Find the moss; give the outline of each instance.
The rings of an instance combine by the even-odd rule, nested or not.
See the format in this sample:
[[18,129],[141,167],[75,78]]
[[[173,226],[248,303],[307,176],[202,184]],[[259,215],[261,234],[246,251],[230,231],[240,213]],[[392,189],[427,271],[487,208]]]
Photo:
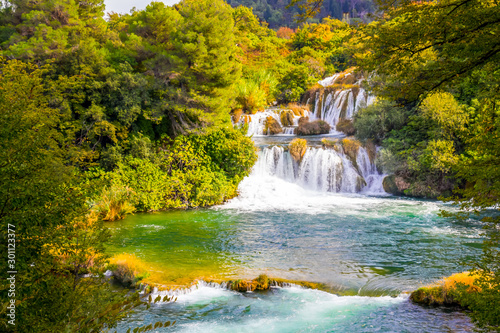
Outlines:
[[[284,287],[292,285],[296,285],[311,289],[316,289],[320,290],[331,291],[329,287],[323,284],[311,282],[303,281],[282,279],[276,278],[271,278],[264,274],[260,274],[256,279],[250,280],[242,280],[240,279],[227,281],[228,288],[232,290],[241,292],[254,291],[264,291],[269,290],[272,286]],[[223,281],[210,281],[213,282],[220,283]]]
[[274,135],[282,133],[282,129],[280,125],[273,117],[269,116],[266,119],[265,124],[264,133],[268,135]]
[[465,306],[459,297],[460,291],[465,290],[466,293],[476,293],[482,290],[474,284],[479,275],[466,272],[462,273],[458,273],[443,279],[433,285],[423,287],[413,292],[410,296],[410,300],[416,303],[421,304],[435,306]]
[[297,138],[293,140],[292,140],[289,145],[289,150],[292,157],[296,162],[300,163],[307,149],[307,142],[305,139]]

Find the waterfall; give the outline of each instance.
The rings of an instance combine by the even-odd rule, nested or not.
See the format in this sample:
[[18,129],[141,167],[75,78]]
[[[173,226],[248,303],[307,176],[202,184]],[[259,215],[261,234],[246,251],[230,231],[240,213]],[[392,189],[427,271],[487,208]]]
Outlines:
[[310,95],[308,102],[313,102],[314,106],[313,114],[316,118],[324,120],[331,125],[334,130],[340,119],[352,119],[355,114],[362,108],[370,105],[375,101],[375,97],[369,94],[360,86],[364,79],[361,78],[356,81],[354,73],[339,73],[318,82],[323,88],[316,91],[314,95]]
[[290,153],[280,146],[274,146],[261,149],[258,160],[252,172],[252,176],[261,177],[272,176],[277,177],[287,182],[296,184],[305,189],[319,192],[352,193],[360,192],[380,195],[385,194],[382,185],[382,181],[385,175],[379,174],[375,165],[370,160],[366,149],[360,146],[356,160],[357,168],[344,153],[329,149],[311,147],[307,149],[300,163],[298,163],[291,157]]
[[[302,116],[293,115],[293,126],[283,126],[281,119],[281,112],[292,112],[289,110],[268,109],[262,112],[258,112],[254,114],[250,115],[246,115],[240,119],[240,124],[244,123],[246,118],[248,123],[248,127],[247,136],[259,136],[268,135],[268,133],[264,133],[266,118],[271,117],[279,124],[283,131],[281,135],[294,135],[295,128],[298,126],[298,121]],[[304,109],[304,117],[309,117],[311,113]]]
[[377,169],[375,164],[370,160],[368,153],[364,147],[360,147],[357,154],[356,158],[356,162],[361,175],[365,179],[366,185],[362,190],[362,192],[369,194],[383,195],[387,194],[383,188],[383,180],[386,175],[379,173]]
[[255,176],[275,176],[288,182],[297,184],[306,189],[321,192],[332,192],[355,193],[360,191],[363,184],[362,177],[346,156],[331,149],[313,148],[308,148],[299,164],[291,157],[290,153],[280,146],[272,146],[274,147],[265,148],[259,152],[259,157],[252,173]]

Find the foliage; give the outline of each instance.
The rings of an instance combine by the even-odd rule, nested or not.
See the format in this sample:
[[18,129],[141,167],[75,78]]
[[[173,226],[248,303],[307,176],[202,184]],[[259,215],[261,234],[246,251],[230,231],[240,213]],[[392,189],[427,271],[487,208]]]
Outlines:
[[353,124],[356,131],[356,135],[359,139],[364,140],[371,139],[374,143],[378,145],[382,144],[383,140],[387,138],[392,130],[400,130],[407,122],[409,112],[405,108],[397,106],[392,102],[385,100],[378,100],[373,104],[360,110],[354,116]]
[[484,292],[475,294],[463,295],[473,310],[472,317],[482,326],[498,325],[500,270],[498,219],[499,187],[499,135],[498,112],[499,108],[498,93],[500,84],[499,47],[496,36],[500,33],[500,8],[496,1],[473,0],[448,0],[436,2],[422,2],[402,1],[396,6],[390,1],[381,2],[386,10],[385,15],[365,28],[359,42],[356,57],[359,64],[365,69],[374,73],[370,84],[373,91],[398,105],[403,105],[410,112],[401,128],[384,133],[383,144],[400,163],[394,174],[410,184],[405,193],[432,196],[444,194],[461,207],[460,214],[443,212],[443,215],[461,218],[477,213],[485,224],[485,239],[482,257],[473,259],[471,265],[479,276],[478,284]]
[[133,254],[127,254],[123,253],[115,256],[110,259],[110,267],[113,273],[113,277],[126,287],[135,287],[141,281],[149,276],[148,269],[145,263],[144,263]]
[[112,171],[108,172],[98,169],[94,176],[105,181],[113,186],[131,189],[130,198],[131,203],[140,211],[151,211],[176,208],[203,207],[220,204],[236,195],[236,188],[240,181],[248,174],[256,159],[253,143],[238,130],[231,128],[209,129],[205,134],[177,137],[174,141],[166,140],[159,142],[158,152],[153,154],[149,159],[145,159],[129,156]]
[[342,132],[348,136],[352,136],[352,135],[356,134],[356,128],[355,128],[352,120],[350,119],[340,119],[336,126],[336,130]]
[[[2,228],[15,230],[15,237],[8,236],[7,232],[1,232],[2,244],[15,244],[15,263],[7,268],[7,260],[2,261],[1,266],[3,272],[15,270],[16,289],[14,297],[6,297],[9,290],[8,280],[3,279],[1,284],[2,302],[15,298],[15,330],[19,332],[44,331],[58,332],[67,331],[91,332],[113,327],[138,300],[136,295],[128,297],[121,293],[112,292],[103,277],[106,261],[103,244],[109,236],[101,221],[89,212],[86,203],[86,185],[80,183],[74,168],[70,164],[72,150],[67,148],[68,143],[59,130],[62,122],[60,109],[52,103],[57,95],[57,87],[46,88],[41,79],[49,68],[41,68],[13,60],[1,63],[0,88],[0,159],[0,203],[2,207],[0,218]],[[13,327],[7,324],[6,303],[2,303],[0,325],[4,328]],[[3,257],[7,258],[7,245],[1,249]]]
[[369,0],[357,1],[342,1],[342,2],[330,0],[289,0],[285,1],[275,0],[228,0],[226,1],[234,7],[242,5],[253,9],[254,14],[258,16],[260,20],[266,21],[273,30],[283,26],[292,27],[297,27],[302,20],[317,21],[316,16],[320,19],[327,17],[332,17],[338,19],[342,19],[344,13],[350,13],[351,17],[357,20],[366,18],[368,14],[374,11],[375,7],[373,1]]
[[496,1],[482,0],[448,0],[437,2],[417,2],[403,1],[401,6],[394,7],[387,1],[387,14],[380,20],[368,26],[362,39],[363,49],[359,53],[358,60],[366,70],[375,71],[380,79],[379,84],[375,85],[377,92],[385,96],[398,96],[411,101],[439,88],[446,89],[455,85],[469,76],[474,71],[490,64],[498,69],[500,53],[498,44],[493,36],[498,35],[500,28],[498,21],[500,17],[500,10]]
[[296,138],[289,143],[289,148],[290,154],[295,161],[299,163],[302,159],[307,150],[307,143],[306,139]]

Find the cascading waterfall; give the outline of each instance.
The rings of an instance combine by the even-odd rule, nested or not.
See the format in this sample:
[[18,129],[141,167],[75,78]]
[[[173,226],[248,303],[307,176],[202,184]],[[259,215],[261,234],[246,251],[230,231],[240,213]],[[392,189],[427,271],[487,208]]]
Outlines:
[[365,193],[370,194],[382,195],[387,194],[383,188],[383,180],[386,175],[379,173],[375,164],[371,162],[368,153],[364,147],[360,147],[356,158],[358,169],[360,172],[366,183],[366,186],[361,190]]
[[[375,97],[367,93],[364,89],[360,87],[362,80],[359,80],[354,86],[344,89],[339,89],[332,91],[328,89],[318,91],[315,95],[314,108],[313,113],[315,118],[323,120],[330,124],[330,125],[334,130],[340,119],[352,119],[355,114],[362,108],[370,105],[375,101]],[[319,82],[326,88],[335,83],[338,75]],[[325,84],[329,82],[331,83],[325,86]]]
[[[269,109],[262,112],[258,112],[252,115],[245,115],[239,122],[248,122],[248,127],[247,136],[259,136],[268,135],[268,133],[265,133],[265,123],[267,118],[271,117],[282,127],[283,131],[281,135],[294,135],[294,130],[298,125],[298,121],[302,116],[293,115],[293,122],[292,126],[283,126],[281,119],[281,112],[291,112],[288,110]],[[306,110],[303,110],[305,117],[309,117],[310,113]]]
[[383,176],[379,174],[374,164],[370,160],[365,149],[360,147],[356,161],[357,169],[346,155],[333,149],[313,148],[308,148],[299,164],[291,157],[290,153],[280,146],[273,146],[262,149],[259,153],[259,158],[252,172],[253,177],[275,176],[288,182],[297,184],[306,189],[321,192],[354,193],[366,190],[371,193],[383,194],[382,182]]

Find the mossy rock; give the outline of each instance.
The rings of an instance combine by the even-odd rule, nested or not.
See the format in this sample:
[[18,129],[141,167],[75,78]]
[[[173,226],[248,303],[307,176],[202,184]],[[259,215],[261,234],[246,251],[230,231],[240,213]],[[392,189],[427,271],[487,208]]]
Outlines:
[[235,124],[239,122],[241,117],[243,114],[244,113],[242,109],[235,109],[237,110],[233,110],[231,114],[233,122]]
[[348,136],[351,136],[355,134],[356,132],[356,130],[353,124],[353,121],[349,119],[340,119],[336,126],[336,130],[342,132]]
[[268,116],[265,122],[264,133],[268,135],[274,135],[282,133],[282,128],[276,119],[270,116]]
[[410,300],[418,304],[433,306],[461,306],[454,298],[451,294],[447,292],[440,286],[435,287],[428,287],[420,288],[410,294]]
[[357,161],[356,163],[357,156],[359,149],[362,145],[361,144],[358,140],[347,138],[341,140],[341,144],[344,150],[345,155],[350,159],[354,166],[357,166]]
[[306,121],[301,122],[302,117],[300,120],[299,118],[299,125],[295,130],[297,135],[301,135],[305,136],[310,135],[316,135],[327,134],[329,133],[331,128],[329,124],[322,120],[316,120],[312,122],[304,122]]
[[360,176],[358,176],[357,179],[356,188],[356,192],[359,192],[362,188],[366,186],[367,184],[364,178]]
[[405,194],[398,186],[396,180],[397,182],[397,178],[401,178],[394,175],[389,175],[391,176],[387,176],[383,179],[383,183],[382,183],[384,191],[390,194],[401,196]]

